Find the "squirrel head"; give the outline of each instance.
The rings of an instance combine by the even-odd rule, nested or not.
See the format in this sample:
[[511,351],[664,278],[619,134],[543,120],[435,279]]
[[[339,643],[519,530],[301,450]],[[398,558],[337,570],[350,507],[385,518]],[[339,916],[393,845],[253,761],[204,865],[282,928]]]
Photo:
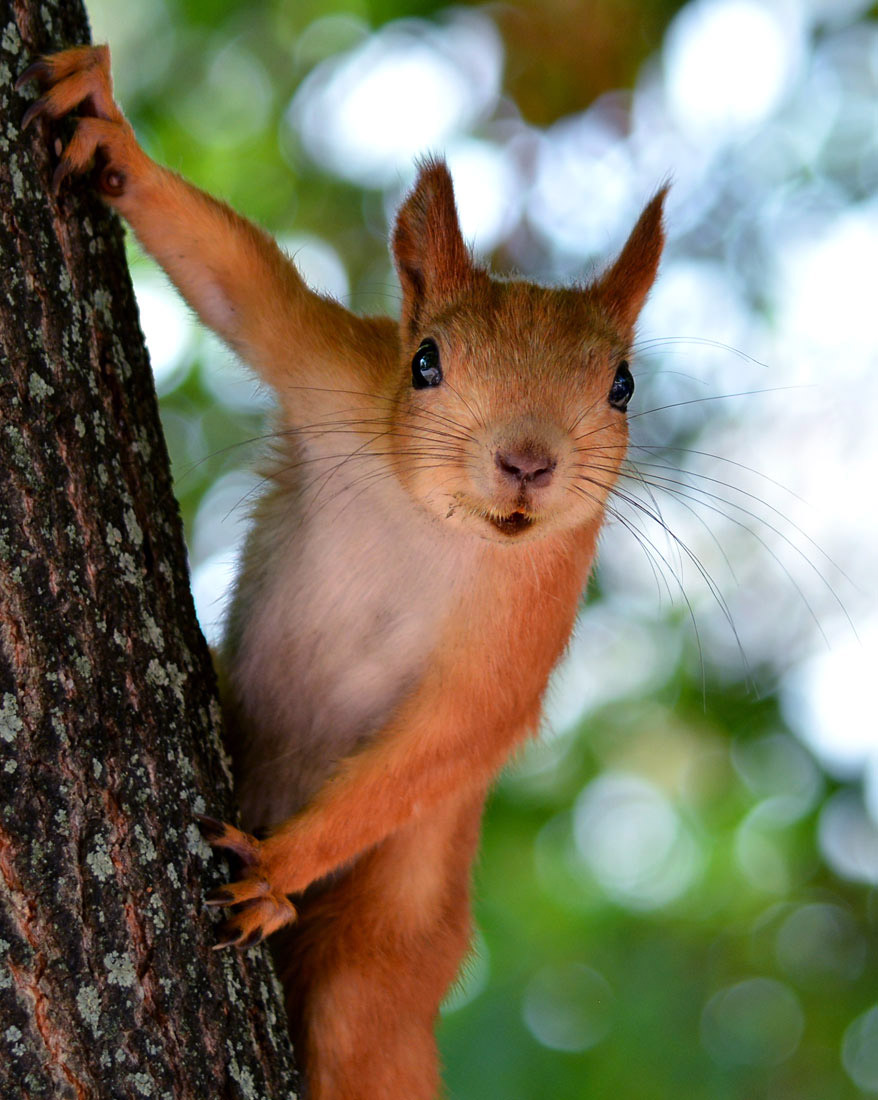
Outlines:
[[398,214],[391,242],[403,293],[399,338],[401,362],[393,434],[397,474],[410,493],[439,518],[501,542],[523,541],[558,530],[570,530],[600,522],[604,504],[624,458],[628,434],[625,410],[634,385],[628,362],[635,322],[656,275],[663,245],[664,187],[647,205],[618,257],[599,278],[582,287],[548,288],[519,280],[495,279],[474,262],[461,234],[450,175],[443,161],[427,161]]

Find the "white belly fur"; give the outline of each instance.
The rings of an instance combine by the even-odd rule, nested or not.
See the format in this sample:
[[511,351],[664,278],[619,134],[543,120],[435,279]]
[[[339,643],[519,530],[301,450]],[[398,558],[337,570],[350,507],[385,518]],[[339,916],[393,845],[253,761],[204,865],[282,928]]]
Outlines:
[[[462,572],[468,539],[455,538],[409,498],[391,475],[365,490],[356,482],[330,494],[303,495],[290,515],[282,511],[291,494],[278,492],[248,547],[235,603],[226,656],[243,735],[238,754],[239,794],[247,828],[282,820],[306,803],[331,772],[335,762],[378,732],[405,694],[413,690],[432,652]],[[241,617],[242,604],[250,610]]]

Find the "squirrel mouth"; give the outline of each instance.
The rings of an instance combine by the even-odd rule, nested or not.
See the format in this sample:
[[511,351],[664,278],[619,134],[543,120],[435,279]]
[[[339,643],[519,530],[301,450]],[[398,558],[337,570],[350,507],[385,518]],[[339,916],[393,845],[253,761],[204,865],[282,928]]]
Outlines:
[[506,516],[489,516],[489,520],[496,529],[509,536],[515,536],[530,528],[534,524],[534,519],[523,512],[516,511]]

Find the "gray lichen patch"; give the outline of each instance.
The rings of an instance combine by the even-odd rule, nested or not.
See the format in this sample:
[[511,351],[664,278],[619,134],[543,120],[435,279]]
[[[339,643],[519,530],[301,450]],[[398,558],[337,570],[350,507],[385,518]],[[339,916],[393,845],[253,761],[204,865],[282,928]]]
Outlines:
[[93,298],[94,306],[96,310],[106,315],[108,319],[112,320],[112,296],[109,291],[104,288],[100,287],[95,290]]
[[[169,759],[176,760],[176,771],[182,778],[194,781],[197,779],[196,773],[191,758],[184,752],[178,750],[173,755],[169,754]],[[197,812],[203,812],[203,810],[197,810]]]
[[133,988],[137,983],[136,971],[130,958],[118,952],[111,952],[104,956],[103,961],[107,971],[107,979],[110,984],[126,988]]
[[3,696],[0,702],[0,739],[12,744],[23,728],[23,722],[20,716],[16,697],[12,694],[7,692]]
[[185,704],[185,694],[184,690],[187,679],[186,673],[181,670],[174,662],[168,662],[167,669],[168,681],[176,697],[181,704]]
[[19,429],[14,424],[6,424],[4,429],[8,444],[7,457],[12,457],[19,469],[29,472],[32,468],[32,457]]
[[0,47],[12,54],[18,54],[21,49],[22,44],[20,35],[17,27],[14,22],[10,22],[4,29],[0,38]]
[[204,862],[208,862],[211,858],[212,854],[212,850],[202,836],[200,831],[196,825],[193,823],[186,828],[186,846],[191,853],[198,856]]
[[86,855],[86,862],[94,875],[99,881],[104,882],[114,875],[114,866],[105,840],[101,838],[97,841],[93,850]]
[[153,894],[148,903],[146,908],[156,930],[161,932],[165,928],[167,923],[165,909],[165,904],[162,898],[157,894]]
[[132,555],[127,553],[119,554],[118,563],[121,568],[123,577],[129,584],[139,584],[142,579],[141,571]]
[[15,195],[20,199],[24,199],[27,194],[27,188],[25,178],[19,167],[17,158],[11,152],[8,156],[8,165]]
[[99,1035],[101,1030],[100,1022],[101,1010],[101,1002],[98,990],[92,986],[83,986],[78,991],[76,997],[76,1003],[79,1014],[95,1036]]
[[131,508],[127,508],[124,515],[124,521],[129,537],[135,546],[141,546],[143,539],[143,533]]
[[164,648],[165,644],[164,635],[153,617],[146,611],[143,616],[144,632],[146,637],[155,648],[160,650]]
[[156,1095],[154,1083],[150,1077],[145,1073],[140,1072],[130,1076],[129,1080],[133,1088],[135,1088],[140,1095],[148,1097],[152,1097]]
[[133,830],[134,835],[138,842],[140,852],[143,858],[148,861],[154,861],[157,857],[157,851],[152,841],[146,834],[142,827],[138,823]]
[[149,683],[158,687],[169,687],[180,704],[185,704],[185,694],[184,690],[187,680],[186,674],[173,662],[163,665],[158,659],[152,659],[148,665],[146,675]]
[[38,373],[34,372],[30,374],[28,387],[31,397],[38,401],[43,401],[47,397],[55,393],[54,387],[47,383]]
[[149,682],[156,686],[166,686],[170,683],[167,671],[157,659],[154,659],[149,662],[146,675]]
[[237,1082],[241,1090],[241,1096],[249,1100],[255,1100],[259,1095],[251,1072],[245,1067],[239,1066],[233,1050],[230,1050],[229,1069],[230,1076]]

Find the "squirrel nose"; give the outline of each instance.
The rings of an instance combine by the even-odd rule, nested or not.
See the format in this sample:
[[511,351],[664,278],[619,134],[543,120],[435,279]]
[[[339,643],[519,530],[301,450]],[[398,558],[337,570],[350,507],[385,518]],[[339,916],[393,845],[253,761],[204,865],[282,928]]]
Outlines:
[[495,452],[495,464],[505,478],[509,480],[538,487],[548,485],[551,480],[557,461],[544,452],[520,450],[499,450]]

